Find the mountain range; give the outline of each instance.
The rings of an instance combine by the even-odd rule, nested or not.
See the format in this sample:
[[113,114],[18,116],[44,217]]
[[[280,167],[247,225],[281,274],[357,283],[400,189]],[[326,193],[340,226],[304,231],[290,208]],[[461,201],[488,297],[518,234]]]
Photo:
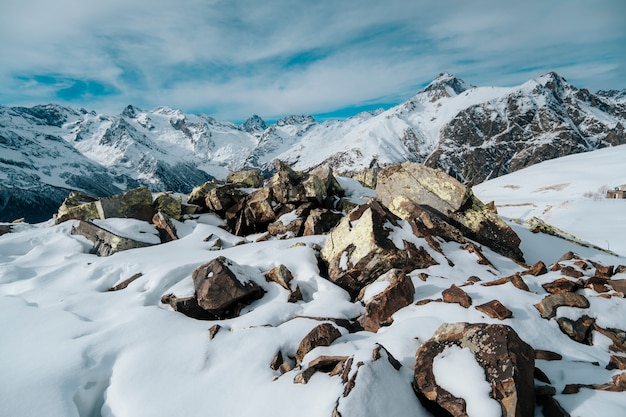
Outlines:
[[463,182],[479,183],[549,159],[626,143],[626,90],[599,91],[595,94],[572,85],[553,71],[516,87],[474,87],[448,73],[443,73],[406,102],[389,109],[361,113],[347,119],[318,122],[311,116],[291,115],[269,125],[256,115],[239,125],[204,115],[189,115],[163,106],[146,112],[129,104],[117,117],[53,104],[30,107],[0,107],[0,222],[25,217],[30,222],[47,220],[71,190],[79,190],[98,196],[114,194],[139,185],[146,185],[153,191],[169,190],[184,193],[212,178],[224,178],[229,171],[257,168],[269,175],[275,159],[281,159],[301,171],[328,164],[337,172],[348,175],[370,168],[379,168],[407,160],[441,168]]

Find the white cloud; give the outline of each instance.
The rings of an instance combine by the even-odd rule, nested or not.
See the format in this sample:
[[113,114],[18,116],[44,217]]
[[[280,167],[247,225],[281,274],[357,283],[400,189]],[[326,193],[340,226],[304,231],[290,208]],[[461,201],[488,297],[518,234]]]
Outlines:
[[24,0],[0,6],[0,101],[5,105],[59,101],[52,85],[33,82],[33,76],[52,76],[63,80],[89,80],[111,86],[117,93],[109,96],[81,96],[72,104],[110,111],[120,111],[129,102],[144,107],[162,105],[210,112],[217,117],[240,121],[255,112],[273,118],[289,113],[319,113],[378,100],[382,102],[406,99],[441,71],[450,71],[476,85],[516,84],[554,69],[587,88],[626,88],[623,46],[626,39],[622,18],[626,3],[616,0],[583,1],[579,0],[508,2],[481,0],[473,2],[431,1],[294,2],[285,0],[251,1],[220,1],[112,0],[105,2],[70,0]]

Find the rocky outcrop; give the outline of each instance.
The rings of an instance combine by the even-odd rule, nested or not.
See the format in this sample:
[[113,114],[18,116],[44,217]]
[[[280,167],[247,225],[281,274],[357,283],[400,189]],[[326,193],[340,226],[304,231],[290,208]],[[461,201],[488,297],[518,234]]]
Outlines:
[[535,412],[534,375],[534,350],[520,338],[511,327],[504,325],[455,323],[442,325],[434,334],[432,338],[421,345],[417,351],[414,375],[414,388],[417,394],[426,401],[433,402],[455,417],[467,417],[466,399],[456,397],[438,385],[433,366],[434,360],[452,346],[469,350],[485,373],[485,379],[491,388],[491,397],[499,403],[503,417],[533,417]]
[[519,246],[521,241],[515,233],[500,217],[474,196],[470,189],[441,171],[410,162],[385,168],[379,173],[376,189],[377,198],[395,214],[408,221],[417,222],[422,216],[423,210],[440,219],[457,229],[465,236],[489,247],[495,251],[523,263],[523,256]]
[[321,256],[328,265],[328,275],[330,280],[345,289],[355,298],[363,288],[391,269],[398,268],[407,272],[420,268],[425,268],[437,263],[423,246],[417,247],[412,243],[404,240],[399,247],[391,240],[391,234],[399,229],[398,218],[375,200],[371,200],[366,204],[359,206],[346,215],[335,228],[331,231],[321,252]]

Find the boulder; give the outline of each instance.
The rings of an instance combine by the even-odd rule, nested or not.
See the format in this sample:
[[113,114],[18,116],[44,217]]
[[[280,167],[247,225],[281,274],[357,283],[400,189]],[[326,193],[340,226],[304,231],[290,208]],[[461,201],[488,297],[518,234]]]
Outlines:
[[339,197],[344,196],[344,191],[343,189],[333,174],[333,171],[331,167],[327,165],[323,165],[314,169],[309,172],[310,174],[320,178],[325,188],[328,195],[333,195]]
[[484,369],[486,382],[491,386],[491,397],[500,404],[503,417],[534,417],[535,400],[534,385],[534,349],[520,339],[511,327],[499,324],[483,324],[454,323],[442,325],[429,340],[422,344],[416,353],[416,361],[414,373],[414,390],[423,400],[433,402],[455,417],[467,417],[465,399],[456,397],[438,385],[433,369],[433,363],[436,357],[443,353],[445,349],[454,346],[469,350],[479,365]]
[[523,262],[523,255],[519,247],[521,241],[514,231],[495,213],[489,210],[486,205],[473,195],[470,189],[442,171],[411,162],[407,162],[389,167],[379,172],[376,190],[377,198],[395,214],[408,221],[415,217],[413,207],[417,205],[446,221],[459,230],[467,237],[519,262]]
[[526,271],[525,274],[536,276],[543,275],[547,273],[547,268],[544,262],[542,261],[538,261],[538,262]]
[[212,180],[206,182],[200,186],[194,187],[192,191],[189,195],[187,201],[188,204],[199,206],[206,209],[206,196],[210,190],[222,184],[220,181]]
[[268,182],[268,185],[271,189],[274,197],[277,202],[285,204],[296,203],[303,203],[308,201],[304,186],[302,185],[303,175],[294,171],[289,165],[279,160],[275,160],[275,164],[277,172],[272,176]]
[[289,283],[293,280],[293,276],[290,270],[284,265],[280,264],[269,271],[265,274],[265,277],[268,282],[274,282],[290,292],[291,290]]
[[469,308],[472,303],[471,297],[460,288],[453,284],[447,289],[442,292],[442,298],[445,303],[455,303],[460,305],[465,308]]
[[157,210],[176,220],[181,220],[182,216],[182,203],[180,198],[174,198],[171,194],[167,193],[160,193],[155,199],[153,203],[153,207]]
[[259,188],[263,186],[264,178],[259,170],[243,170],[241,171],[232,172],[227,175],[226,183],[231,184],[235,184],[241,187],[255,188]]
[[147,187],[141,187],[126,192],[122,194],[112,196],[100,199],[96,202],[100,215],[100,219],[115,218],[133,218],[150,222],[156,211],[152,206],[152,195]]
[[229,318],[238,316],[241,308],[262,297],[264,290],[246,276],[237,276],[234,270],[241,269],[235,262],[222,256],[221,256],[196,268],[192,274],[198,305],[203,309],[217,318]]
[[55,217],[55,223],[58,224],[68,220],[78,220],[89,221],[101,218],[96,203],[99,199],[79,191],[71,191],[68,197],[64,200]]
[[152,222],[159,232],[160,239],[162,243],[171,242],[169,241],[178,240],[176,229],[168,215],[160,211],[152,217]]
[[542,284],[542,287],[548,292],[552,294],[571,292],[575,292],[582,287],[580,282],[570,280],[564,277],[548,283]]
[[326,233],[332,229],[339,222],[342,217],[342,215],[327,209],[321,208],[317,208],[311,210],[304,223],[302,233],[303,236],[318,235]]
[[[402,308],[413,303],[414,298],[415,288],[410,277],[398,269],[392,269],[380,277],[376,282],[387,281],[388,285],[383,291],[368,300],[365,301],[365,313],[358,318],[358,321],[365,330],[375,332],[382,326],[389,325],[393,322],[392,315]],[[366,287],[362,293],[368,289]]]
[[311,330],[301,341],[296,352],[295,357],[297,364],[300,364],[307,353],[319,346],[328,346],[335,340],[341,336],[341,332],[332,324],[328,323],[322,323]]
[[583,296],[576,293],[568,292],[566,293],[560,293],[548,295],[538,303],[534,305],[544,319],[550,319],[556,316],[557,308],[563,306],[582,308],[589,308],[589,301]]
[[103,257],[109,256],[117,252],[138,248],[153,246],[153,244],[134,240],[129,238],[123,237],[102,228],[90,222],[80,220],[78,225],[73,227],[70,232],[73,235],[80,235],[85,237],[94,243],[90,253]]
[[562,332],[568,336],[573,340],[580,343],[588,345],[593,345],[592,332],[596,320],[586,315],[584,315],[575,321],[566,317],[561,317],[556,320]]
[[481,312],[492,318],[496,318],[502,320],[512,317],[512,312],[498,300],[491,300],[491,301],[474,307]]
[[435,265],[437,263],[423,247],[418,248],[412,243],[403,241],[403,247],[398,247],[390,238],[393,232],[399,229],[397,217],[375,200],[371,200],[367,203],[359,206],[346,215],[330,233],[321,252],[321,257],[328,265],[328,276],[330,280],[348,291],[353,299],[358,295],[361,289],[391,269],[398,268],[406,272]]
[[235,184],[229,184],[218,186],[209,190],[205,197],[205,205],[208,209],[218,213],[223,214],[242,200],[246,198],[247,194],[239,189]]
[[248,196],[247,203],[245,210],[245,214],[247,221],[251,224],[261,224],[268,223],[275,220],[276,216],[273,210],[271,194],[271,189],[267,188],[262,188],[255,191]]

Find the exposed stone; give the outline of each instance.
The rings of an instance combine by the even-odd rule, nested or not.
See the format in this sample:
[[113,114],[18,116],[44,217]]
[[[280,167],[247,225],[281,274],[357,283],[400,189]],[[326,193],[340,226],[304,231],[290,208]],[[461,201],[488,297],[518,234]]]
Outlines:
[[303,297],[299,286],[297,284],[295,290],[291,291],[290,292],[289,296],[287,301],[291,303],[295,303],[303,300]]
[[546,319],[555,318],[558,307],[564,306],[582,308],[589,308],[589,301],[583,296],[576,293],[571,293],[561,293],[548,295],[538,303],[534,305],[541,314],[542,318]]
[[475,276],[471,276],[467,278],[466,283],[466,284],[471,285],[472,285],[478,282],[481,282],[481,280],[479,277]]
[[605,266],[600,264],[594,263],[595,268],[596,268],[595,272],[595,276],[605,278],[609,278],[613,276],[614,274],[614,266],[612,265]]
[[245,214],[249,223],[254,224],[263,224],[275,220],[275,214],[272,207],[271,192],[270,188],[262,188],[255,191],[248,196],[247,204]]
[[324,234],[329,231],[341,220],[342,216],[340,213],[336,213],[327,209],[312,209],[304,223],[302,235],[304,236]]
[[304,384],[308,383],[308,382],[313,375],[317,372],[317,369],[313,367],[309,367],[298,373],[294,378],[294,383]]
[[143,274],[141,273],[136,273],[129,278],[114,286],[108,289],[108,291],[118,291],[127,288],[129,284],[130,284],[139,278],[143,276]]
[[578,255],[571,251],[569,251],[567,252],[561,256],[557,262],[562,262],[575,259],[580,259],[580,257]]
[[180,220],[182,216],[182,211],[181,200],[173,197],[170,193],[160,193],[156,198],[152,204],[155,209],[162,212],[171,218],[176,220]]
[[387,357],[388,361],[392,366],[395,370],[399,370],[403,366],[402,365],[384,346],[378,343],[375,345],[378,345],[374,349],[372,353],[373,359],[375,361],[381,358],[381,353],[379,352],[383,351]]
[[542,287],[548,292],[552,294],[564,293],[569,292],[574,292],[581,288],[580,282],[574,281],[563,277],[556,280],[548,283],[542,284]]
[[392,269],[380,277],[377,281],[386,281],[390,283],[383,291],[365,302],[365,313],[359,317],[358,321],[366,331],[376,332],[381,326],[390,325],[392,321],[392,315],[397,311],[404,307],[413,303],[415,290],[411,278],[401,271],[397,269]]
[[612,381],[604,384],[567,384],[563,390],[563,394],[572,394],[580,392],[580,388],[585,388],[604,391],[611,392],[626,392],[626,373],[620,373],[612,377]]
[[320,178],[314,175],[308,175],[302,182],[302,184],[306,198],[310,201],[314,201],[321,205],[327,197],[327,191],[325,185]]
[[495,280],[482,283],[481,286],[488,286],[486,287],[493,286],[502,285],[510,282],[517,288],[524,291],[530,291],[527,285],[519,274],[515,274],[510,276],[501,278]]
[[549,361],[562,360],[562,356],[558,353],[546,350],[535,350],[535,356],[536,360],[544,360]]
[[570,277],[575,278],[579,278],[583,276],[583,273],[579,271],[573,267],[568,265],[561,268],[560,272],[564,275]]
[[309,173],[321,179],[322,183],[323,183],[328,195],[333,195],[339,197],[344,196],[344,191],[343,189],[333,174],[333,171],[331,167],[327,165],[323,165],[312,170]]
[[388,236],[398,227],[398,218],[374,200],[370,200],[367,204],[359,206],[343,218],[340,222],[330,233],[321,252],[321,256],[328,264],[328,271],[329,279],[345,289],[355,298],[363,287],[370,283],[386,272],[393,268],[399,268],[407,272],[437,264],[423,247],[417,248],[411,243],[405,241],[403,249],[398,248]]
[[572,320],[566,317],[557,318],[557,322],[561,331],[571,338],[573,340],[580,343],[588,345],[593,345],[592,335],[592,331],[596,320],[586,315],[583,315],[582,317],[576,320]]
[[603,277],[595,276],[586,280],[583,287],[591,289],[598,293],[606,293],[614,289],[610,285],[610,280]]
[[219,324],[215,324],[209,328],[209,336],[210,340],[213,340],[221,328],[221,327]]
[[207,208],[206,203],[206,196],[211,189],[213,189],[222,184],[220,181],[212,180],[207,182],[206,182],[200,186],[194,187],[192,191],[189,195],[187,201],[188,204],[199,206],[203,208]]
[[626,294],[626,279],[620,279],[618,280],[614,279],[610,279],[608,283],[614,290],[623,294]]
[[247,194],[240,190],[236,185],[230,184],[216,187],[208,191],[205,198],[205,204],[208,209],[220,213],[224,213],[242,200],[246,198]]
[[140,187],[126,192],[122,194],[112,196],[100,199],[95,203],[100,215],[100,219],[115,218],[133,218],[146,221],[150,221],[156,212],[152,205],[152,195],[147,187]]
[[460,305],[465,308],[469,308],[472,303],[471,297],[465,292],[454,284],[452,286],[442,292],[443,301],[446,303],[455,303]]
[[226,182],[230,184],[234,184],[239,186],[251,188],[259,188],[263,186],[264,179],[259,170],[243,170],[243,171],[230,172],[227,176]]
[[378,172],[375,168],[367,168],[352,174],[351,177],[356,180],[364,186],[368,188],[375,189],[377,184],[377,180]]
[[265,277],[268,282],[274,282],[276,283],[285,289],[291,291],[289,283],[293,280],[293,276],[290,270],[284,265],[280,264],[269,271],[265,274]]
[[609,328],[603,328],[594,323],[594,330],[609,338],[613,342],[609,349],[615,352],[619,352],[626,353],[626,331],[621,329]]
[[474,307],[478,310],[486,314],[492,318],[496,318],[502,320],[512,317],[512,312],[498,300],[493,300],[486,303]]
[[172,294],[162,296],[161,301],[163,304],[167,304],[171,306],[173,310],[195,319],[204,320],[208,320],[215,319],[215,315],[208,312],[198,305],[198,301],[195,296],[179,298]]
[[[535,366],[534,373],[534,377],[535,379],[548,384],[551,384],[551,382],[547,375],[539,368]],[[537,388],[535,391],[537,392]],[[549,387],[552,388],[554,387]]]
[[154,244],[138,241],[117,235],[90,222],[80,221],[78,225],[71,228],[71,235],[80,235],[85,237],[94,243],[94,245],[90,252],[99,256],[105,257],[121,251],[151,246]]
[[471,242],[467,242],[467,243],[463,245],[463,249],[473,254],[478,258],[477,262],[481,265],[485,265],[495,269],[495,268],[491,262],[486,257],[482,252],[480,248],[475,244]]
[[8,225],[0,224],[0,236],[11,232],[11,225]]
[[467,416],[464,399],[456,397],[437,385],[433,369],[433,360],[451,345],[470,350],[479,365],[484,369],[486,380],[492,388],[491,397],[500,403],[503,417],[521,417],[534,416],[535,395],[534,390],[534,349],[522,341],[512,328],[505,325],[456,323],[442,325],[429,340],[422,344],[416,353],[416,360],[414,376],[414,388],[417,394],[425,400],[434,402],[453,416]]
[[308,200],[303,184],[302,186],[303,175],[294,171],[289,165],[279,160],[275,160],[276,172],[268,182],[268,187],[271,188],[273,195],[277,202],[285,204],[296,203],[303,203],[308,201]]
[[257,284],[245,277],[236,276],[234,270],[239,267],[235,262],[221,256],[196,268],[192,274],[198,305],[208,312],[219,318],[228,318],[238,316],[241,308],[255,300],[261,298],[264,292]]
[[379,172],[376,193],[382,204],[386,206],[395,214],[407,220],[412,218],[410,211],[406,207],[415,204],[425,207],[429,211],[439,216],[460,230],[466,236],[488,247],[501,254],[523,262],[523,254],[519,248],[520,240],[513,230],[496,214],[492,212],[477,198],[473,194],[470,189],[442,171],[411,162],[406,162],[402,164],[391,166]]
[[525,274],[536,276],[543,275],[547,273],[547,268],[544,262],[542,261],[538,261],[538,262],[526,271]]
[[609,363],[608,364],[606,368],[608,370],[618,369],[621,370],[626,370],[626,357],[622,356],[610,355]]
[[[570,417],[570,415],[567,411],[563,409],[559,402],[551,395],[538,395],[542,393],[538,393],[537,398],[537,403],[542,406],[542,415],[545,417]],[[547,388],[553,388],[552,386]]]
[[152,218],[152,222],[159,232],[159,235],[162,243],[171,242],[169,241],[178,240],[178,236],[175,227],[168,216],[159,210]]
[[278,351],[277,353],[270,364],[270,368],[275,371],[280,369],[281,366],[284,362],[283,356],[281,351]]
[[300,364],[307,353],[319,346],[328,346],[335,340],[341,336],[340,332],[333,324],[327,323],[322,323],[311,330],[301,341],[295,355],[296,362]]
[[333,372],[336,374],[340,373],[338,366],[342,369],[349,357],[347,356],[330,356],[324,355],[316,358],[309,362],[308,365],[309,368],[314,368],[321,372],[329,373]]
[[72,191],[59,208],[55,218],[55,223],[58,224],[68,220],[78,220],[89,221],[101,218],[96,205],[97,198],[79,191]]

